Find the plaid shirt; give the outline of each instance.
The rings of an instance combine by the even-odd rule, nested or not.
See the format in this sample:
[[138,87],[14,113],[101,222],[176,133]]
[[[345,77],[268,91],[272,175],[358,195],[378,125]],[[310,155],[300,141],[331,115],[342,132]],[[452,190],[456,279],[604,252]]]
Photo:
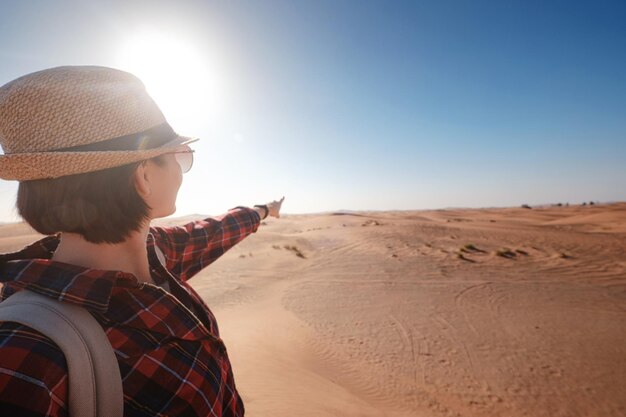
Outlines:
[[[243,416],[244,408],[236,389],[230,363],[213,314],[186,281],[248,235],[256,231],[261,220],[253,209],[236,208],[220,218],[193,222],[181,227],[151,227],[147,242],[152,279],[159,285],[169,284],[170,291],[149,283],[140,283],[134,275],[125,272],[95,270],[49,260],[59,242],[58,236],[49,236],[16,253],[0,255],[0,281],[4,282],[1,298],[5,298],[23,288],[81,306],[89,310],[103,327],[117,357],[123,383],[125,416]],[[66,360],[62,352],[51,340],[31,328],[12,322],[0,322],[0,416],[67,416],[68,377]],[[165,254],[165,265],[161,264],[155,250],[155,244]]]

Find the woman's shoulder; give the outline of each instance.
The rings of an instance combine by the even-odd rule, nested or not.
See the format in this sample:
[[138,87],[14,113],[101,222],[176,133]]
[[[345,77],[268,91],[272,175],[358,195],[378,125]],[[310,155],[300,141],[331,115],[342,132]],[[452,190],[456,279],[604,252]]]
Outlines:
[[4,411],[11,411],[13,415],[47,415],[62,416],[66,415],[67,383],[67,364],[62,350],[47,336],[27,326],[18,323],[5,321],[0,323],[0,414],[7,415]]
[[0,367],[7,369],[8,368],[18,371],[22,371],[33,374],[38,373],[42,373],[49,377],[57,374],[62,377],[67,374],[67,364],[62,350],[48,337],[42,333],[32,328],[22,324],[8,321],[0,322]]

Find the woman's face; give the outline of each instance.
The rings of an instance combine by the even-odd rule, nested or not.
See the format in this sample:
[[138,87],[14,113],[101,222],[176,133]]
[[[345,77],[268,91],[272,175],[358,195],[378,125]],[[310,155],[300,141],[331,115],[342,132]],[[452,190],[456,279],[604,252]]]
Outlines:
[[146,161],[146,172],[148,173],[150,181],[150,193],[145,198],[146,202],[152,209],[150,213],[150,218],[158,218],[167,216],[174,213],[176,209],[176,200],[177,194],[182,182],[182,173],[181,168],[176,159],[175,154],[166,154],[159,157],[159,161],[150,160]]

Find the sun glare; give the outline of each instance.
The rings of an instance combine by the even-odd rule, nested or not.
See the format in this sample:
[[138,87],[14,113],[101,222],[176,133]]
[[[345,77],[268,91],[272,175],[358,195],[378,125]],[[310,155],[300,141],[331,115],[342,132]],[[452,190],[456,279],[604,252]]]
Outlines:
[[207,118],[214,107],[218,95],[217,88],[216,75],[208,65],[206,54],[191,42],[178,36],[153,33],[142,33],[129,40],[119,51],[118,67],[137,75],[144,83],[149,93],[157,103],[172,126],[181,134],[192,134]]

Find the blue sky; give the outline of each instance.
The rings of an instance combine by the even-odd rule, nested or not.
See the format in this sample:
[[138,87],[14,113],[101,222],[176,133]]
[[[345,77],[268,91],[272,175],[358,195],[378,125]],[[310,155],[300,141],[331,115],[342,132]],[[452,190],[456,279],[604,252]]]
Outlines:
[[[180,190],[177,216],[192,213],[217,214],[238,204],[250,205],[286,195],[284,210],[291,213],[316,212],[342,209],[375,210],[503,206],[565,202],[626,200],[626,24],[626,2],[458,1],[178,1],[31,1],[3,1],[0,6],[0,85],[28,72],[60,65],[106,65],[139,72],[177,132],[202,138],[196,147],[196,163]],[[0,181],[0,222],[13,220],[14,182]],[[144,57],[145,42],[128,49],[138,34],[161,45]],[[192,56],[180,56],[177,45],[191,46]]]

